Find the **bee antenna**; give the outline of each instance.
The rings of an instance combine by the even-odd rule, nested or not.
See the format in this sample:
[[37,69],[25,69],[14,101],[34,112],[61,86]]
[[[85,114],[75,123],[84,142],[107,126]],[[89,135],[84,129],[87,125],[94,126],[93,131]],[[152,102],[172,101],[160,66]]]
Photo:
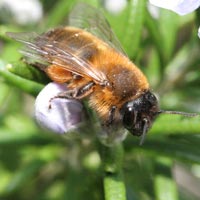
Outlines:
[[146,137],[147,130],[148,126],[148,122],[146,118],[142,121],[144,121],[144,125],[142,134],[140,140],[139,145],[142,145],[143,144]]
[[199,114],[195,113],[189,113],[177,111],[171,111],[161,110],[156,113],[158,114],[163,114],[161,113],[169,114],[173,114],[180,115],[188,117],[193,117],[200,116]]

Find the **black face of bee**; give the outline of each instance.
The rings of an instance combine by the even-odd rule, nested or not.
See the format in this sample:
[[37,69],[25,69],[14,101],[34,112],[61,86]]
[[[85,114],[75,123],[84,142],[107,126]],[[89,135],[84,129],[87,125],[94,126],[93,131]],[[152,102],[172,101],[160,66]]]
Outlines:
[[153,122],[159,111],[158,103],[157,99],[153,93],[152,95],[152,93],[148,91],[145,93],[140,97],[132,101],[128,102],[122,107],[121,112],[123,119],[123,124],[126,129],[130,131],[132,135],[140,136],[146,133],[151,126]]

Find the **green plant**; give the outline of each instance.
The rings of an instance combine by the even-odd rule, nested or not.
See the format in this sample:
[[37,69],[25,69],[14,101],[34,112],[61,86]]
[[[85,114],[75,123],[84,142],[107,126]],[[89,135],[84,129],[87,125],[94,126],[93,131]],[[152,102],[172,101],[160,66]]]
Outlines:
[[[193,118],[171,115],[163,115],[158,118],[149,133],[143,146],[139,146],[139,139],[130,135],[121,143],[108,148],[98,141],[95,130],[90,130],[79,135],[75,134],[67,139],[47,132],[39,128],[32,117],[34,104],[34,98],[49,80],[38,70],[22,62],[18,52],[19,44],[5,36],[6,31],[30,31],[35,29],[34,25],[22,27],[12,23],[1,23],[0,28],[0,43],[2,47],[0,59],[0,146],[0,198],[5,199],[89,199],[104,199],[108,200],[115,199],[169,199],[173,200],[180,199],[198,199],[199,194],[192,191],[187,183],[181,185],[185,190],[178,186],[174,176],[178,169],[186,169],[191,179],[200,185],[198,178],[194,175],[200,172],[200,152],[199,148],[200,142],[200,128],[199,117]],[[153,19],[147,8],[147,2],[143,0],[129,0],[125,9],[120,14],[114,14],[105,11],[106,16],[128,55],[146,74],[153,90],[160,95],[160,102],[162,109],[171,109],[185,111],[196,112],[200,110],[199,104],[200,96],[199,88],[200,78],[200,60],[199,55],[200,45],[196,33],[197,28],[194,23],[199,20],[199,13],[194,13],[184,17],[180,17],[169,11],[161,10],[159,19]],[[46,15],[37,28],[42,29],[56,26],[62,24],[71,8],[76,2],[72,0],[50,1],[42,0]],[[101,7],[100,1],[90,0],[90,4]],[[195,189],[195,184],[191,185]]]

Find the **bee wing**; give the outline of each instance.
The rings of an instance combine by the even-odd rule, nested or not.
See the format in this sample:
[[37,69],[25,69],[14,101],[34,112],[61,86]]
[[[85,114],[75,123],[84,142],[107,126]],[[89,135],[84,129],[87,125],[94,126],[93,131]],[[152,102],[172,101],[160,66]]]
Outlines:
[[[29,63],[39,65],[40,68],[44,69],[50,64],[54,64],[64,68],[69,71],[77,74],[81,76],[86,76],[92,78],[97,84],[104,85],[109,83],[104,73],[94,68],[90,63],[83,59],[79,57],[73,49],[73,47],[67,46],[62,44],[62,41],[53,40],[45,34],[40,35],[36,33],[7,33],[9,37],[10,37],[24,44],[24,48],[20,51],[27,59]],[[92,44],[90,42],[87,46]]]
[[37,33],[33,32],[23,32],[17,33],[7,32],[8,37],[9,37],[15,40],[24,44],[23,48],[22,48],[18,51],[23,54],[26,58],[27,62],[31,64],[39,63],[45,65],[49,64],[43,59],[42,55],[46,53],[40,49],[40,51],[37,47],[34,40],[41,36]]
[[127,55],[121,46],[121,45],[119,41],[114,33],[111,28],[110,25],[104,16],[101,12],[101,11],[87,4],[83,3],[78,3],[72,10],[69,15],[68,21],[68,25],[83,29],[91,33],[100,39],[119,52],[125,55]]
[[[69,71],[77,74],[81,76],[86,76],[90,77],[97,83],[101,85],[105,85],[109,83],[105,74],[95,68],[85,59],[79,57],[73,49],[73,48],[67,45],[61,45],[67,42],[65,37],[61,42],[54,39],[45,34],[40,35],[35,33],[9,33],[8,35],[12,38],[24,44],[25,45],[21,52],[26,58],[29,63],[38,65],[42,69],[50,64],[54,64],[64,68]],[[126,55],[121,47],[120,43],[117,39],[105,18],[101,12],[93,7],[83,3],[79,3],[73,9],[69,16],[69,25],[72,26],[83,29],[87,31],[96,36],[110,46],[122,54]],[[86,45],[81,47],[81,50],[84,52],[88,46],[93,45],[91,42]]]

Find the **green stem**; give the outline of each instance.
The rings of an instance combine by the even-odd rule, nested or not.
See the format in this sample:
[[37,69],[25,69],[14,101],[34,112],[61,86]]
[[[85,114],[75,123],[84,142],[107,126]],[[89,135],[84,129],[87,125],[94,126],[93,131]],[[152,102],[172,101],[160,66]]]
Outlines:
[[102,160],[103,162],[104,176],[103,185],[104,183],[105,200],[126,200],[126,193],[125,184],[123,178],[122,166],[123,160],[123,148],[122,144],[115,144],[115,145],[111,147],[101,146],[101,151],[100,151]]
[[37,96],[38,94],[44,86],[33,81],[31,81],[11,73],[11,72],[8,71],[8,68],[11,66],[8,64],[6,64],[0,61],[0,76],[3,77],[6,82],[21,89],[22,90],[34,96]]

